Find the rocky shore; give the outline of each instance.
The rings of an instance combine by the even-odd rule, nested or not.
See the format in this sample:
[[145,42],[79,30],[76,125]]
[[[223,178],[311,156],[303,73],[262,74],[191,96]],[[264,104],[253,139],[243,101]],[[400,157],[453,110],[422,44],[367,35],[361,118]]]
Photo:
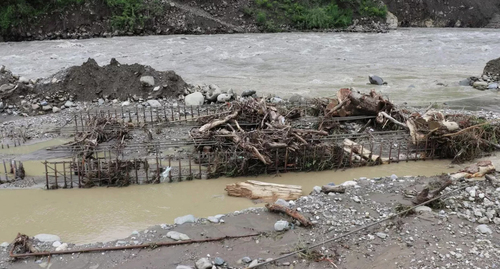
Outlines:
[[500,88],[500,58],[488,61],[485,67],[482,75],[478,77],[474,77],[474,76],[460,82],[460,85],[466,86],[469,85],[479,90],[485,90],[498,91]]
[[[258,208],[200,219],[190,215],[177,218],[174,224],[162,224],[143,231],[133,231],[130,237],[112,242],[78,245],[61,241],[57,236],[39,235],[35,237],[35,248],[45,251],[75,251],[75,255],[52,255],[50,260],[46,257],[28,258],[23,261],[13,261],[8,258],[8,242],[1,244],[0,268],[30,268],[35,265],[74,268],[135,268],[146,265],[150,268],[244,268],[268,261],[274,266],[286,268],[390,268],[495,268],[500,261],[500,217],[498,207],[500,203],[500,181],[495,177],[489,181],[471,181],[457,180],[441,194],[445,196],[436,203],[419,207],[407,214],[397,215],[403,210],[412,206],[411,199],[425,187],[434,186],[442,177],[391,176],[383,178],[360,178],[345,182],[346,193],[323,193],[318,190],[297,200],[278,203],[298,211],[314,224],[311,228],[305,228],[289,217]],[[128,246],[147,244],[152,246],[159,242],[178,242],[190,240],[200,240],[224,236],[244,235],[259,232],[253,237],[170,247],[146,248],[116,251],[100,251],[77,254],[80,249]],[[380,221],[380,225],[370,227],[330,243],[321,244],[317,248],[306,249],[308,247]],[[295,256],[277,260],[281,255],[301,249]]]

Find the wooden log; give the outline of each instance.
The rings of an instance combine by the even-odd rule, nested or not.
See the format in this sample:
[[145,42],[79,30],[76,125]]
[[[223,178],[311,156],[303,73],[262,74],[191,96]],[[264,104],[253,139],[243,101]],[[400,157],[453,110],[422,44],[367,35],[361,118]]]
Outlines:
[[299,221],[304,227],[312,226],[313,224],[297,211],[280,205],[275,204],[271,205],[267,203],[265,207],[270,211],[273,212],[278,212],[286,214],[291,217]]
[[345,193],[346,187],[342,185],[337,185],[333,186],[329,185],[325,185],[321,187],[321,191],[325,193],[331,193],[329,192],[340,193]]
[[264,182],[251,180],[246,180],[248,181],[228,184],[225,189],[228,193],[229,196],[244,197],[252,199],[259,199],[269,201],[276,201],[277,199],[292,200],[298,199],[302,194],[302,187],[297,185],[287,185],[271,183]]
[[223,119],[218,119],[206,124],[199,128],[199,132],[204,132],[216,127],[222,125],[235,118],[236,118],[239,112],[240,111],[236,111],[231,114],[230,114]]
[[[381,160],[381,158],[379,155],[371,154],[373,153],[369,150],[361,146],[355,142],[347,138],[343,140],[344,150],[350,150],[351,147],[353,151],[353,152],[357,154],[363,158],[363,159],[370,160],[377,162]],[[385,162],[388,162],[388,158],[385,158],[381,161]]]

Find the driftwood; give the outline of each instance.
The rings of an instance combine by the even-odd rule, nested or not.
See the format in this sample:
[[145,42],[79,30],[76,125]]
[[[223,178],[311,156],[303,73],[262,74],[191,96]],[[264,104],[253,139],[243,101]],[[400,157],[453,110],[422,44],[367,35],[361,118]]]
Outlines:
[[329,185],[325,185],[321,187],[321,191],[325,193],[331,193],[329,192],[340,193],[345,193],[346,187],[342,185],[337,185],[333,186]]
[[464,178],[468,179],[475,178],[479,178],[483,177],[488,174],[493,172],[497,170],[496,169],[491,162],[492,161],[482,161],[467,167],[463,169],[458,172],[451,175],[451,178],[455,180],[457,179]]
[[213,120],[213,121],[206,124],[199,128],[199,132],[204,132],[210,130],[214,128],[222,125],[237,117],[239,112],[240,111],[236,111],[231,114],[227,115],[224,119],[219,119]]
[[34,253],[38,252],[33,243],[33,239],[32,239],[28,236],[27,235],[18,233],[17,237],[14,240],[11,247],[11,253]]
[[297,185],[288,185],[269,183],[251,180],[237,183],[228,184],[225,189],[228,193],[229,196],[244,197],[251,199],[259,199],[269,201],[274,201],[278,199],[290,200],[294,200],[299,198],[302,194],[302,187]]
[[[395,124],[402,127],[406,129],[408,129],[408,127],[407,125],[403,123],[398,121],[391,116],[385,112],[381,111],[378,115],[377,120],[380,123],[382,123],[384,118],[388,119],[389,120]],[[383,120],[380,120],[381,119]]]
[[291,217],[299,221],[304,227],[312,226],[313,224],[297,211],[280,205],[275,204],[271,205],[270,204],[266,204],[265,206],[269,211],[274,212],[278,212],[286,214]]
[[428,201],[440,195],[441,192],[449,186],[453,184],[453,181],[449,178],[442,178],[439,182],[440,186],[436,189],[432,191],[430,191],[430,187],[425,187],[417,196],[416,195],[412,201],[413,204],[418,205]]
[[[350,151],[351,147],[354,154],[355,153],[362,157],[363,159],[370,160],[374,162],[378,162],[381,160],[380,156],[372,154],[372,152],[351,140],[346,138],[343,142],[344,148],[346,148]],[[384,158],[384,162],[389,160],[386,158]]]

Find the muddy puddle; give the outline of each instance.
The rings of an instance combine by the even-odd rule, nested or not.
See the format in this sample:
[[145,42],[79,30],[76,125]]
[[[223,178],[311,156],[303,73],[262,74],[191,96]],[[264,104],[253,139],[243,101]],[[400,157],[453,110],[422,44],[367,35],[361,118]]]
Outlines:
[[394,174],[399,176],[410,175],[433,175],[445,172],[455,172],[457,168],[449,168],[449,161],[422,161],[352,169],[342,171],[331,171],[304,173],[289,173],[278,176],[271,175],[248,178],[222,178],[211,180],[197,180],[179,183],[167,183],[156,185],[131,186],[124,188],[64,189],[49,191],[37,189],[0,190],[0,204],[12,206],[3,206],[0,210],[0,241],[12,241],[18,232],[34,235],[40,233],[48,233],[60,235],[63,241],[81,244],[92,242],[113,240],[129,236],[132,231],[145,229],[153,225],[164,223],[173,223],[174,218],[191,213],[197,217],[206,217],[212,215],[237,211],[250,207],[263,206],[243,198],[227,197],[224,189],[226,184],[249,179],[255,179],[268,182],[303,185],[304,195],[309,193],[315,185],[321,185],[333,182],[338,184],[353,178],[387,176]]

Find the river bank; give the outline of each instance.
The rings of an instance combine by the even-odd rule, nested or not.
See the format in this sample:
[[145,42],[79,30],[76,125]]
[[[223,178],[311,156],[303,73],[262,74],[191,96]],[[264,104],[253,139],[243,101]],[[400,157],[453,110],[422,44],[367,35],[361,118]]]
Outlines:
[[[289,217],[259,209],[251,209],[224,215],[217,224],[201,218],[194,222],[174,225],[159,225],[140,232],[133,232],[131,236],[117,241],[76,246],[70,243],[66,249],[76,250],[94,247],[107,247],[152,244],[156,242],[172,242],[173,231],[187,235],[191,239],[203,239],[257,233],[263,234],[245,239],[229,239],[212,243],[199,243],[192,245],[116,251],[98,251],[94,253],[70,255],[53,255],[50,260],[51,266],[102,268],[134,268],[146,266],[150,268],[192,268],[198,263],[198,268],[211,268],[213,261],[217,268],[243,268],[251,263],[258,263],[326,240],[381,220],[398,212],[399,205],[411,206],[410,197],[435,181],[440,181],[439,177],[399,177],[395,176],[376,178],[362,177],[351,183],[345,194],[335,194],[313,193],[288,204],[291,208],[296,209],[314,223],[313,228],[304,228],[297,224],[288,231],[278,232],[273,228],[276,221],[283,220],[293,221]],[[272,266],[281,266],[297,268],[330,268],[333,264],[339,268],[420,268],[424,266],[464,268],[494,268],[500,260],[500,232],[496,223],[500,221],[495,208],[500,201],[500,189],[485,181],[461,182],[457,181],[443,193],[449,193],[446,199],[442,199],[439,207],[433,209],[424,205],[418,208],[416,213],[391,219],[332,243],[326,243],[317,248],[302,252],[285,259],[274,261]],[[23,262],[9,262],[5,249],[1,254],[1,266],[8,268],[31,268],[35,263],[46,268],[48,257],[29,258]],[[52,242],[36,244],[41,250],[54,250]],[[211,265],[207,267],[200,265],[207,262]]]
[[201,3],[181,0],[157,1],[130,0],[124,1],[99,1],[95,0],[82,2],[66,0],[54,5],[31,6],[21,3],[19,8],[15,5],[1,7],[2,16],[0,41],[21,41],[67,39],[84,39],[102,37],[186,34],[264,33],[306,31],[386,32],[397,27],[453,27],[457,28],[470,27],[474,28],[487,27],[498,28],[500,19],[500,2],[496,0],[466,0],[438,3],[431,1],[397,1],[387,0],[380,3],[373,1],[354,2],[350,1],[340,1],[327,5],[299,0],[293,3],[288,1],[241,1],[231,2],[220,0],[205,1]]

